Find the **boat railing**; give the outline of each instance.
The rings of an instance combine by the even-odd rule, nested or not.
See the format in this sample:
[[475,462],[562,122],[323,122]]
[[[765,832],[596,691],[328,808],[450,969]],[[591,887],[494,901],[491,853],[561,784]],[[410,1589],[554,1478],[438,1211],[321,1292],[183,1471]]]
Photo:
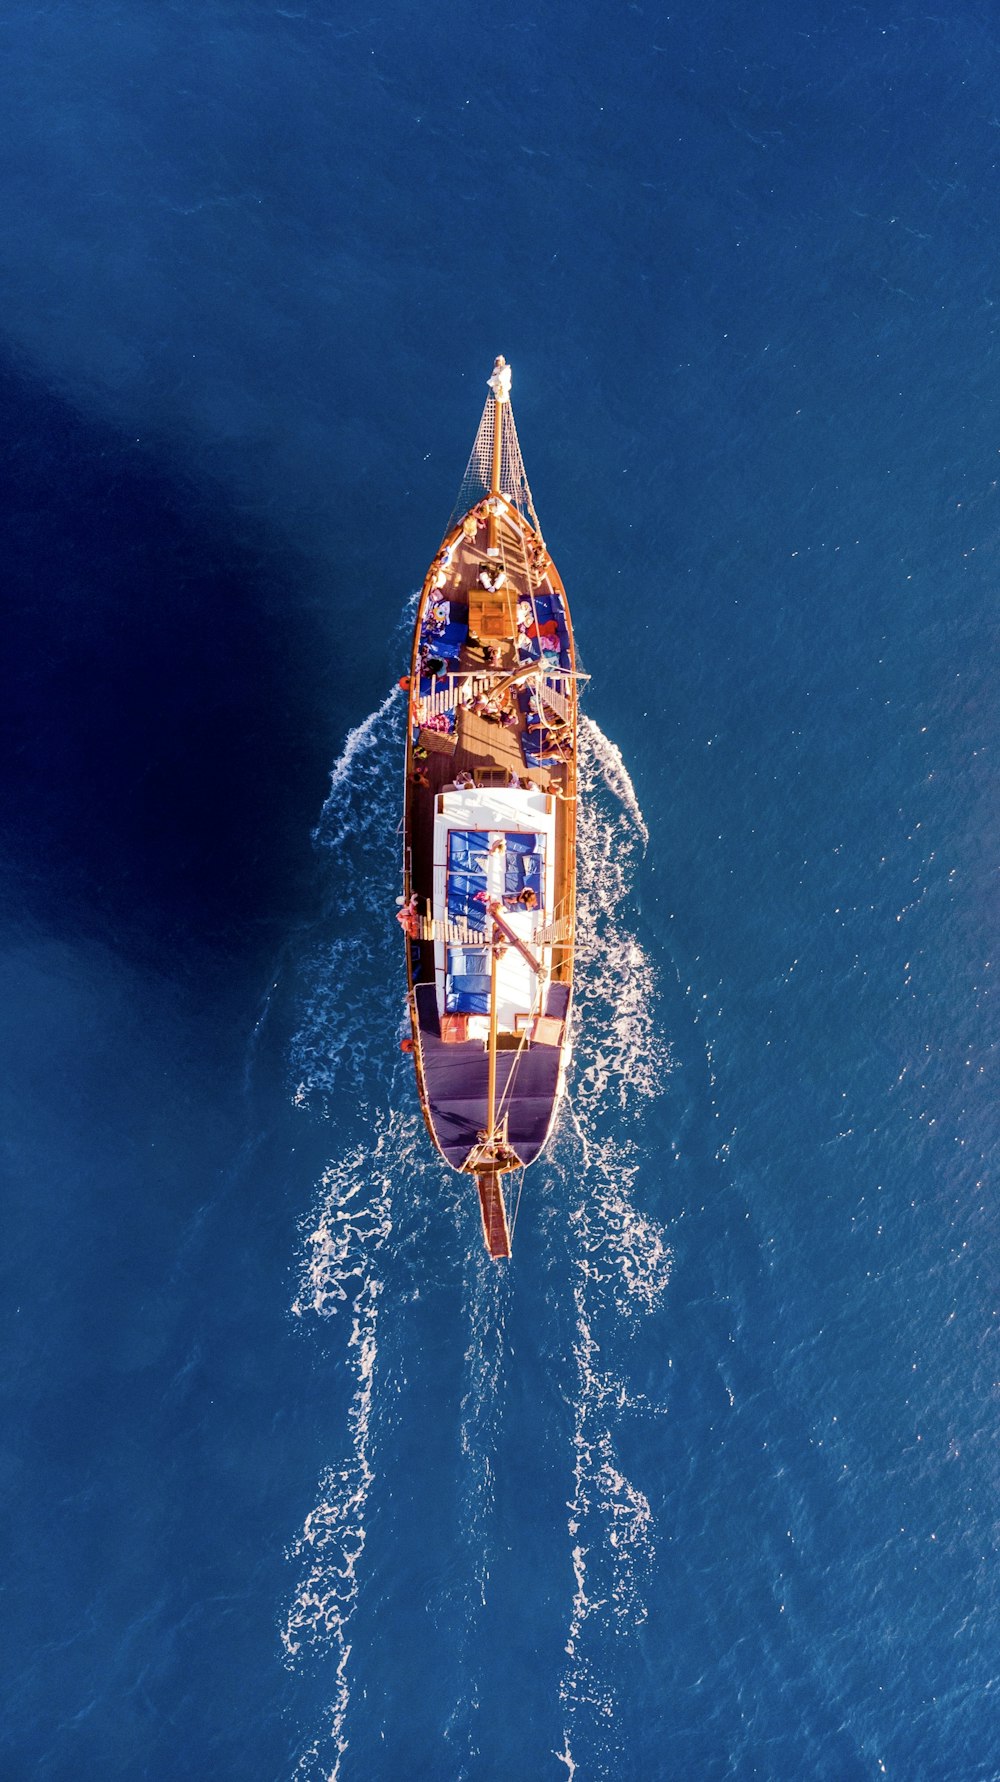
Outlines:
[[[484,930],[459,923],[424,916],[419,918],[417,939],[430,942],[440,940],[452,945],[470,948],[487,946],[487,938]],[[533,945],[538,946],[565,944],[571,940],[573,931],[571,922],[565,918],[557,919],[534,929],[530,938]]]
[[544,703],[566,723],[572,723],[572,708],[568,695],[573,683],[568,677],[546,676],[541,683],[540,690]]
[[[417,721],[425,725],[428,719],[453,712],[459,700],[475,699],[479,694],[489,697],[495,684],[506,676],[494,670],[480,673],[472,672],[442,675],[434,679],[431,691],[418,699],[416,706]],[[566,722],[572,722],[571,696],[574,682],[573,675],[555,673],[544,674],[541,684],[542,695],[546,704]]]
[[417,716],[420,723],[425,724],[430,717],[443,715],[453,711],[460,698],[473,697],[481,693],[488,695],[495,676],[489,673],[479,674],[462,673],[435,677],[431,692],[420,697],[417,702]]

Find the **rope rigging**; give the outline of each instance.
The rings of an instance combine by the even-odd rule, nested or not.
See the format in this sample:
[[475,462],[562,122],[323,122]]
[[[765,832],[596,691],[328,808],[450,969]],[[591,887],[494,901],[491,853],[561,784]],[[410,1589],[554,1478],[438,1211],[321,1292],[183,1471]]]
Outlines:
[[498,405],[492,394],[487,400],[466,469],[448,525],[448,532],[467,511],[491,493],[493,445],[496,407],[501,409],[501,431],[500,490],[529,522],[540,539],[541,531],[526,474],[510,402],[506,400]]

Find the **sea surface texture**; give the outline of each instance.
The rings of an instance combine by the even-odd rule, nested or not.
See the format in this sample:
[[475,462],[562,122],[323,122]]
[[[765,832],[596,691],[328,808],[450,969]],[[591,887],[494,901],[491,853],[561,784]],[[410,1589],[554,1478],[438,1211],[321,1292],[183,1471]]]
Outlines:
[[[350,7],[321,0],[10,0],[0,23],[0,357],[5,685],[0,787],[4,1175],[0,1775],[8,1782],[987,1782],[1000,1776],[997,1154],[997,587],[1000,538],[1000,27],[992,5],[559,5]],[[570,1087],[548,1155],[526,1176],[509,1267],[488,1263],[474,1192],[429,1147],[402,1037],[405,971],[397,923],[403,674],[416,590],[446,524],[499,352],[513,363],[516,419],[537,508],[571,600],[586,689],[577,1021]]]

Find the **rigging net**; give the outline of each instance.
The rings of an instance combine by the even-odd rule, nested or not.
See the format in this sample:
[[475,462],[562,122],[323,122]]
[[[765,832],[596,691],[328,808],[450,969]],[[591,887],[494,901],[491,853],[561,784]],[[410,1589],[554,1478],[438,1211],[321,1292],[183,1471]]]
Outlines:
[[[449,531],[468,510],[490,494],[496,400],[491,394],[486,403],[469,460],[448,525]],[[500,490],[528,521],[541,539],[541,532],[525,470],[510,401],[501,401],[501,439]]]

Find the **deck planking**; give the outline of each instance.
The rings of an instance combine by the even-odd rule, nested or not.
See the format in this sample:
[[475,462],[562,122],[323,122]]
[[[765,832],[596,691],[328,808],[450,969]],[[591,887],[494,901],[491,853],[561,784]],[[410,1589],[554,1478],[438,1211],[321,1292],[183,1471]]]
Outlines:
[[[506,771],[517,775],[520,781],[557,795],[557,832],[556,909],[563,913],[570,904],[575,865],[575,760],[550,767],[526,767],[521,747],[526,725],[514,699],[517,727],[490,720],[461,705],[458,710],[454,749],[429,751],[426,757],[415,761],[409,746],[408,830],[410,851],[409,890],[416,892],[421,912],[433,896],[433,816],[435,796],[452,786],[458,774]],[[548,594],[561,595],[566,610],[564,589],[549,560],[542,575],[531,573],[527,552],[535,536],[528,527],[518,530],[505,513],[499,527],[499,542],[513,609],[521,599]],[[474,599],[479,570],[486,557],[486,525],[482,524],[474,542],[459,534],[444,585],[435,587],[430,573],[421,600],[421,615],[433,599],[466,604]],[[490,672],[482,645],[466,642],[457,661],[458,672],[484,677]],[[498,682],[520,665],[514,637],[497,644],[501,654],[494,673]],[[571,946],[557,948],[553,976],[567,981],[571,970]],[[427,787],[416,782],[416,774],[429,780]]]

